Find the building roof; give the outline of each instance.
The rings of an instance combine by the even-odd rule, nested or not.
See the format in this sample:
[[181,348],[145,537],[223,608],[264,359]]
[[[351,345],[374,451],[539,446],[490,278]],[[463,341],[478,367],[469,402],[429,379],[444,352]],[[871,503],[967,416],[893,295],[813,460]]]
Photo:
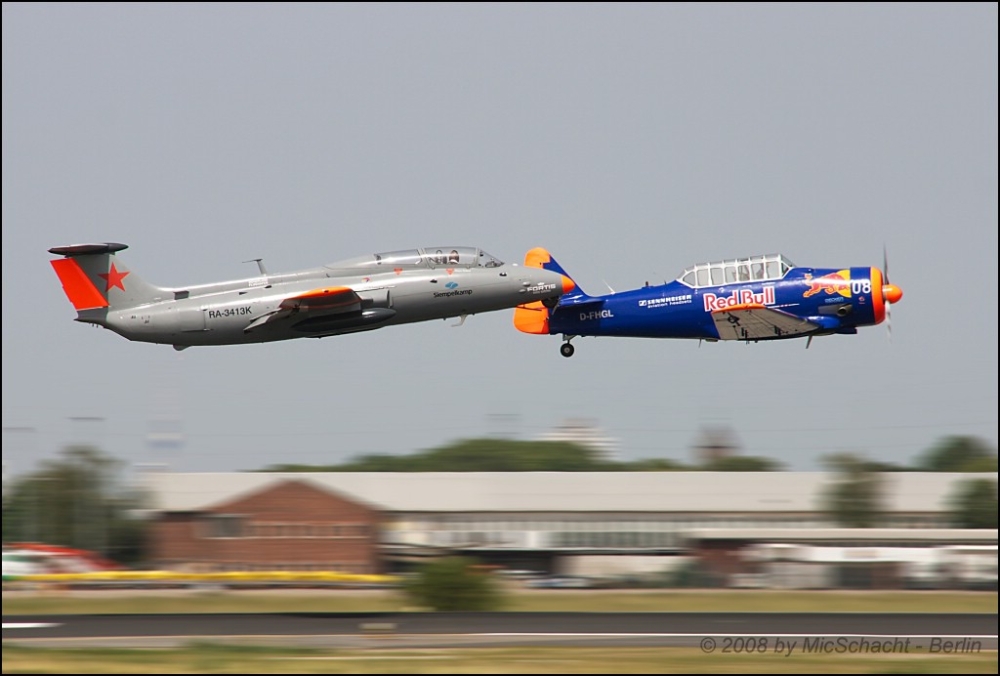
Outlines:
[[597,459],[608,461],[617,460],[619,442],[606,434],[592,419],[580,418],[572,418],[564,421],[555,428],[541,434],[536,438],[546,441],[565,441],[577,444],[591,451]]
[[[143,477],[152,497],[152,510],[175,512],[201,511],[280,481],[301,480],[387,512],[588,512],[805,513],[822,510],[822,494],[839,476],[828,472],[676,472],[485,472],[425,473],[391,472],[300,473],[237,472],[227,473],[150,473]],[[885,510],[897,513],[935,513],[949,510],[949,502],[960,482],[974,478],[998,479],[996,474],[898,472],[883,473]]]
[[994,529],[906,528],[700,528],[690,530],[687,535],[693,540],[707,541],[730,540],[755,541],[772,544],[776,541],[818,544],[834,542],[907,542],[924,544],[929,543],[939,544],[943,542],[986,545],[996,549],[998,530]]

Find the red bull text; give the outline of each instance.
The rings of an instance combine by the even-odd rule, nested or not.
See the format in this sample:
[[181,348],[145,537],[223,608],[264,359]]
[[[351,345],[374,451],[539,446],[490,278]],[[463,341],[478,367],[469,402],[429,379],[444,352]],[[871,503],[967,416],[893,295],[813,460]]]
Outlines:
[[761,293],[756,293],[749,289],[737,289],[727,296],[717,296],[711,293],[704,293],[703,298],[705,311],[711,312],[739,305],[753,304],[760,305],[773,305],[775,301],[775,290],[773,286],[765,286]]

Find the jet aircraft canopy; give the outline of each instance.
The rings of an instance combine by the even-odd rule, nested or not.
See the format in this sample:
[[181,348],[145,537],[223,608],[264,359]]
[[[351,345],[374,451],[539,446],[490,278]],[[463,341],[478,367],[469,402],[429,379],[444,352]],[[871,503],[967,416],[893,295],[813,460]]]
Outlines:
[[448,246],[441,246],[379,253],[330,264],[325,267],[335,269],[358,268],[368,271],[377,271],[383,268],[389,269],[398,268],[475,267],[494,268],[504,266],[503,261],[476,247]]
[[423,249],[424,257],[428,264],[433,267],[442,266],[448,267],[453,266],[463,266],[492,268],[502,266],[503,262],[482,250],[474,247],[432,247]]
[[735,259],[696,265],[686,269],[679,278],[682,283],[693,288],[710,287],[740,282],[769,281],[780,280],[795,265],[785,257],[779,254],[767,254],[744,259]]

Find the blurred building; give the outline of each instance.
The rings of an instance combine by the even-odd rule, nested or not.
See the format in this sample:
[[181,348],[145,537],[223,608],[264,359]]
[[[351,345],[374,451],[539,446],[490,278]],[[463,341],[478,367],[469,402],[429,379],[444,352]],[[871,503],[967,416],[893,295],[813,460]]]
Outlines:
[[713,528],[693,531],[690,535],[692,550],[704,582],[719,586],[802,589],[845,588],[923,588],[952,587],[996,590],[997,582],[997,531],[983,529],[905,528],[740,529]]
[[730,428],[715,426],[710,426],[702,429],[694,447],[695,463],[699,465],[706,466],[718,461],[739,455],[739,445],[734,432]]
[[143,478],[153,499],[155,565],[168,568],[336,570],[371,573],[398,570],[419,559],[459,552],[510,568],[585,575],[618,575],[662,571],[697,557],[701,571],[722,584],[775,571],[753,556],[765,545],[837,547],[858,552],[882,547],[993,546],[995,569],[997,530],[949,530],[949,501],[960,481],[983,476],[995,480],[995,475],[902,472],[885,474],[882,529],[837,529],[822,509],[822,495],[837,475],[823,472],[657,472],[363,473],[150,473]]
[[562,441],[574,443],[591,451],[594,459],[605,461],[618,461],[619,442],[597,426],[596,421],[591,419],[574,418],[566,420],[550,431],[539,436],[537,440],[548,441]]

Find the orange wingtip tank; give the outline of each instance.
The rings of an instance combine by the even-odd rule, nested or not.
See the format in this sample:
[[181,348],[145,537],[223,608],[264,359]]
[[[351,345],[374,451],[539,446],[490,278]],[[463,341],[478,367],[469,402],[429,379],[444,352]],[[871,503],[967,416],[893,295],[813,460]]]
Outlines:
[[346,293],[353,293],[351,287],[341,286],[339,287],[327,287],[315,289],[296,295],[291,299],[300,300],[313,299],[339,295]]
[[514,313],[514,326],[523,333],[549,335],[549,311],[540,300],[528,304],[516,307]]
[[358,298],[350,287],[326,287],[311,290],[286,299],[280,304],[284,308],[290,308],[294,307],[311,310],[316,310],[348,306],[358,302]]

